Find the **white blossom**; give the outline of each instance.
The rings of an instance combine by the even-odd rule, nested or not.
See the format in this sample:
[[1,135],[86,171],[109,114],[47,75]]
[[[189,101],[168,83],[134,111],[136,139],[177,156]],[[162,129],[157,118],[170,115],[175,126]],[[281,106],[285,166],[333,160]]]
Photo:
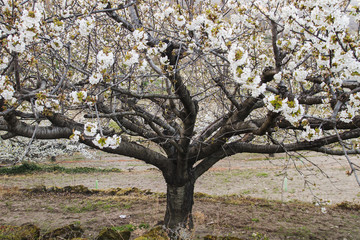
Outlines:
[[139,54],[135,51],[137,50],[131,50],[130,53],[129,51],[125,57],[124,65],[125,64],[127,65],[130,66],[139,62]]
[[2,90],[1,95],[5,100],[10,100],[12,99],[14,94],[14,90],[12,86],[8,86],[7,89]]
[[0,96],[4,99],[11,102],[15,101],[15,99],[13,98],[15,91],[12,85],[11,86],[9,81],[8,83],[8,77],[6,76],[1,75],[0,78]]
[[281,112],[283,109],[283,99],[281,99],[279,95],[275,95],[271,94],[272,95],[269,95],[264,98],[264,102],[265,104],[268,109],[269,110],[273,112]]
[[301,83],[303,83],[305,80],[308,74],[308,71],[301,69],[297,69],[299,70],[295,70],[293,73],[293,77],[294,75],[295,80]]
[[98,72],[94,72],[89,78],[89,83],[93,85],[94,85],[100,82],[103,78],[102,74]]
[[87,96],[87,93],[84,91],[72,91],[70,94],[71,99],[73,104],[79,104],[86,100]]
[[95,27],[95,21],[93,17],[89,16],[89,17],[84,18],[80,20],[78,20],[79,27],[79,31],[80,35],[84,36],[88,36],[93,28]]
[[325,207],[321,207],[321,211],[324,215],[325,214],[327,213],[327,209]]
[[111,66],[114,62],[114,56],[112,52],[108,52],[106,53],[102,50],[98,52],[97,57],[98,62],[99,66],[100,69],[102,70]]
[[81,134],[81,132],[77,130],[76,130],[74,131],[73,132],[73,133],[70,137],[70,139],[71,141],[78,142],[80,138]]
[[43,112],[44,108],[45,108],[43,103],[44,102],[38,99],[35,101],[34,107],[37,112]]
[[235,45],[232,45],[228,54],[228,59],[230,63],[230,67],[233,74],[235,80],[239,83],[245,83],[251,75],[251,69],[246,67],[243,67],[247,64],[248,58],[248,53],[245,49],[240,46],[237,45],[237,44],[233,44]]
[[158,46],[158,51],[160,52],[164,52],[167,48],[168,44],[164,42],[160,42]]
[[178,16],[175,16],[175,21],[174,19],[175,24],[179,27],[181,27],[185,25],[186,21],[185,17],[182,15]]
[[7,45],[10,51],[18,52],[21,53],[25,51],[26,44],[25,43],[24,39],[19,37],[20,36],[14,35],[9,35],[7,38]]
[[198,30],[201,26],[206,20],[206,19],[205,15],[201,14],[203,15],[198,15],[191,23],[187,24],[188,31],[189,30],[191,31]]
[[273,78],[276,83],[280,83],[280,82],[282,78],[282,72],[278,72],[280,73],[276,73],[273,77]]
[[312,128],[308,125],[305,126],[305,131],[302,132],[301,136],[304,140],[309,141],[313,141],[321,138],[322,136],[323,138],[323,133],[321,128],[316,128],[314,129]]
[[87,122],[84,126],[84,134],[87,136],[96,136],[94,135],[98,132],[97,131],[98,128],[96,123]]
[[106,137],[102,136],[98,133],[95,137],[93,141],[92,139],[93,144],[101,149],[106,148],[109,146],[109,141],[107,144],[106,140]]
[[160,59],[159,59],[161,64],[164,65],[169,65],[169,60],[167,56],[163,56],[165,57],[160,57]]
[[106,143],[108,146],[109,147],[113,149],[117,148],[120,144],[122,139],[121,140],[121,136],[113,135],[115,136],[109,137],[106,139]]
[[258,97],[265,92],[266,88],[266,84],[260,84],[262,85],[251,88],[251,93],[253,97]]
[[51,47],[56,50],[61,50],[63,46],[62,42],[58,39],[53,39],[50,44],[51,44]]
[[174,11],[175,10],[171,7],[169,7],[166,9],[165,10],[163,13],[165,18],[169,17]]
[[41,19],[42,17],[42,10],[39,4],[34,5],[34,9],[29,11],[26,9],[25,8],[20,18],[22,24],[24,29],[26,28],[30,28],[34,27],[39,28]]
[[0,60],[0,71],[4,69],[8,66],[9,60],[10,59],[6,56],[5,56],[1,59]]
[[146,41],[147,40],[147,36],[145,32],[146,31],[144,31],[137,29],[132,33],[132,34],[134,38],[134,39],[136,42],[140,42],[144,40]]
[[297,126],[302,118],[304,114],[304,108],[300,105],[298,100],[296,99],[295,99],[292,101],[290,101],[286,98],[283,102],[283,114],[286,120],[288,120],[292,125]]
[[348,123],[352,122],[352,118],[354,117],[354,113],[353,115],[349,110],[351,109],[346,109],[348,110],[341,111],[339,115],[340,120],[343,122]]

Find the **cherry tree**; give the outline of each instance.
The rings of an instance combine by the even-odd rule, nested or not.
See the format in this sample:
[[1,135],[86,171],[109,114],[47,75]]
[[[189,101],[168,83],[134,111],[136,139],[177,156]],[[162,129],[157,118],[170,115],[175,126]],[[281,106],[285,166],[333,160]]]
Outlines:
[[167,203],[164,224],[175,235],[180,228],[191,228],[194,185],[197,179],[217,162],[227,156],[244,152],[267,154],[308,150],[337,155],[345,155],[349,165],[349,174],[354,174],[357,180],[358,164],[350,159],[349,154],[359,154],[360,118],[359,114],[360,100],[360,62],[359,9],[356,4],[346,0],[229,0],[220,2],[183,0],[175,3],[151,0],[103,0],[99,1],[77,0],[26,0],[22,1],[0,0],[0,93],[1,97],[0,128],[4,140],[19,136],[35,139],[69,139],[103,151],[137,158],[160,169],[167,184]]

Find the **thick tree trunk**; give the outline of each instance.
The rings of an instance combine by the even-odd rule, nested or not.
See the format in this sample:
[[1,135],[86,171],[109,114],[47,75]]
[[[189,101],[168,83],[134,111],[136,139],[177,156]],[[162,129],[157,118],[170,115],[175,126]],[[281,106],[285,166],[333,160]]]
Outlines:
[[176,186],[167,184],[167,203],[166,212],[165,216],[164,223],[167,228],[172,231],[172,235],[177,235],[180,229],[190,229],[193,227],[192,214],[193,199],[194,189],[194,182],[188,182],[184,183],[186,184],[182,186]]

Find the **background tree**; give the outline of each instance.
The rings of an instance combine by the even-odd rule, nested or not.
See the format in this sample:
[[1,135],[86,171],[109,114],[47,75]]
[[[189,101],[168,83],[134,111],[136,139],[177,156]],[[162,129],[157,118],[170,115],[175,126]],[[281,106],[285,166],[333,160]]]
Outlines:
[[199,177],[222,158],[241,152],[262,153],[276,153],[309,150],[347,156],[350,168],[349,173],[356,175],[359,165],[349,159],[348,154],[357,154],[360,131],[359,35],[357,27],[359,23],[359,9],[348,1],[333,0],[243,1],[229,0],[216,4],[204,0],[199,6],[193,1],[164,2],[148,0],[108,1],[67,0],[61,1],[19,1],[1,0],[0,92],[1,96],[0,130],[4,131],[3,139],[21,136],[36,139],[52,139],[67,138],[107,152],[133,157],[155,166],[161,170],[167,184],[167,203],[164,225],[175,233],[181,227],[191,227],[194,184]]

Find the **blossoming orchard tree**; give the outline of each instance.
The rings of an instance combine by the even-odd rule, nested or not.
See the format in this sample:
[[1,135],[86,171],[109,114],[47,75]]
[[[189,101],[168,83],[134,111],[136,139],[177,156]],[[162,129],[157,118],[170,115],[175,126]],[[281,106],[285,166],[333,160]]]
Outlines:
[[174,231],[180,227],[191,227],[194,185],[197,179],[218,161],[227,156],[243,152],[267,154],[308,150],[346,156],[349,164],[349,173],[356,176],[359,166],[347,156],[360,153],[358,146],[360,131],[360,63],[359,8],[348,0],[230,0],[215,4],[211,1],[182,0],[175,3],[153,0],[103,1],[77,0],[26,0],[22,1],[0,0],[1,7],[0,18],[0,92],[1,96],[0,129],[4,132],[3,139],[19,136],[35,139],[70,139],[103,151],[137,158],[160,169],[167,184],[167,203],[164,225]]

